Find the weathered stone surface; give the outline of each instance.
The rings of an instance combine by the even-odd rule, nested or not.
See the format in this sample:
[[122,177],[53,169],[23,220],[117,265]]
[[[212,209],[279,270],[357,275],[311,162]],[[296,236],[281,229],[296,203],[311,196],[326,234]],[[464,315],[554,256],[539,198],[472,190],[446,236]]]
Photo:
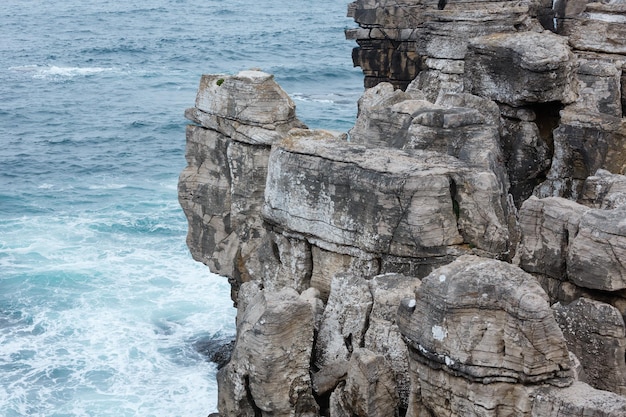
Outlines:
[[396,274],[384,274],[372,278],[369,283],[373,299],[373,305],[369,320],[369,324],[364,341],[364,347],[375,353],[383,356],[389,365],[395,380],[395,387],[400,403],[401,409],[407,409],[410,390],[410,384],[408,364],[408,353],[396,323],[396,315],[398,306],[402,299],[414,294],[421,284],[419,279]]
[[496,101],[516,106],[528,103],[558,101],[564,103],[572,103],[577,97],[572,87],[573,71],[573,55],[568,47],[566,39],[550,33],[521,32],[507,34],[499,33],[471,39],[468,47],[465,76],[471,92]]
[[433,151],[453,156],[470,164],[493,170],[499,178],[503,185],[507,182],[498,134],[499,112],[496,104],[490,100],[464,93],[442,93],[435,104],[423,99],[423,92],[412,85],[406,92],[395,90],[387,83],[382,83],[365,92],[359,103],[359,112],[355,126],[350,132],[350,138],[352,142],[375,147],[389,147],[401,149],[416,149]]
[[470,168],[456,158],[425,152],[409,153],[393,149],[370,149],[348,143],[316,138],[313,133],[306,133],[274,146],[270,158],[271,169],[268,174],[264,215],[267,220],[306,235],[311,235],[338,245],[355,246],[366,252],[418,257],[445,254],[445,246],[469,242],[482,249],[495,253],[505,251],[508,232],[500,199],[500,186],[493,173]]
[[551,168],[547,175],[547,180],[535,190],[535,195],[540,197],[555,196],[576,199],[580,196],[585,179],[600,169],[604,169],[614,173],[621,173],[626,172],[626,123],[623,119],[595,113],[583,113],[576,111],[569,111],[567,108],[561,112],[561,123],[554,133],[554,154]]
[[249,124],[265,125],[290,121],[295,117],[295,106],[289,97],[275,82],[272,75],[258,71],[243,71],[234,76],[218,75],[202,75],[195,105],[196,108],[208,114]]
[[499,261],[469,256],[463,256],[452,263],[437,270],[424,279],[414,301],[402,303],[398,313],[398,325],[410,348],[423,362],[436,369],[440,368],[473,381],[481,381],[486,384],[498,381],[512,383],[536,383],[556,380],[566,385],[572,381],[569,375],[570,362],[562,334],[552,315],[546,294],[531,276],[515,266]]
[[357,41],[360,46],[353,51],[353,63],[363,69],[366,87],[371,87],[380,82],[388,81],[403,90],[419,74],[423,79],[422,88],[428,87],[427,80],[448,91],[457,91],[462,82],[458,75],[463,62],[442,63],[435,60],[461,61],[466,54],[468,40],[474,37],[501,32],[513,32],[521,28],[538,28],[539,24],[528,19],[528,15],[535,13],[533,2],[502,1],[498,2],[479,1],[456,3],[451,1],[419,0],[357,0],[350,5],[348,14],[354,18],[361,28],[346,30],[346,37]]
[[504,119],[502,125],[502,136],[505,152],[509,157],[507,164],[511,182],[511,189],[516,198],[518,204],[530,196],[541,178],[549,168],[551,163],[551,158],[549,146],[541,137],[535,122],[515,121]]
[[577,49],[582,50],[620,54],[626,54],[626,19],[624,15],[626,11],[626,4],[620,0],[607,2],[591,2],[585,5],[581,5],[577,10],[570,10],[566,19],[562,19],[563,25],[562,33],[568,36],[572,45]]
[[621,206],[612,210],[589,210],[581,218],[577,236],[572,240],[567,259],[567,271],[570,281],[581,287],[611,291],[626,289],[626,206]]
[[519,221],[521,233],[520,245],[518,249],[519,263],[520,267],[528,272],[545,275],[560,280],[565,280],[567,269],[566,261],[570,243],[578,232],[578,225],[583,214],[590,209],[572,201],[561,198],[551,198],[539,199],[535,197],[531,197],[523,203],[519,213]]
[[[421,406],[426,408],[433,416],[493,417],[506,416],[529,417],[532,404],[530,397],[533,388],[525,385],[503,382],[495,382],[489,383],[477,382],[440,370],[434,369],[415,360],[419,377]],[[416,417],[422,417],[421,413]]]
[[576,103],[572,106],[571,111],[590,112],[603,114],[615,117],[622,117],[621,92],[621,70],[622,62],[599,55],[591,54],[581,54],[577,57],[578,67],[576,70],[576,77],[578,96]]
[[626,396],[626,365],[625,361],[626,347],[626,334],[623,317],[617,309],[607,304],[585,298],[581,298],[568,305],[557,304],[553,307],[556,319],[567,342],[568,349],[578,357],[584,370],[584,376],[582,380],[595,388],[614,392]]
[[283,288],[289,287],[301,292],[309,288],[313,270],[311,246],[306,240],[292,236],[288,236],[275,230],[264,233],[264,238],[259,242],[257,251],[250,255],[245,264],[246,268],[255,279],[261,280],[266,290],[277,291]]
[[315,347],[315,365],[320,369],[335,363],[349,360],[351,354],[354,349],[363,345],[363,341],[367,327],[368,318],[371,311],[373,301],[368,282],[363,278],[352,275],[336,275],[332,281],[330,295],[323,316]]
[[237,340],[230,363],[219,372],[219,408],[221,413],[225,415],[299,416],[314,416],[318,414],[318,406],[313,397],[309,370],[313,339],[313,315],[310,303],[300,298],[294,289],[285,289],[278,292],[259,291],[254,299],[248,305],[237,325]]
[[537,390],[534,395],[531,417],[575,417],[579,416],[602,417],[621,417],[626,415],[626,398],[606,391],[596,390],[584,383],[580,382],[576,382],[571,386],[563,389],[559,389],[551,387],[544,387]]
[[622,175],[612,174],[605,170],[599,170],[592,176],[588,177],[585,181],[582,194],[579,200],[580,203],[590,207],[604,209],[612,209],[626,204],[626,176]]
[[359,348],[355,350],[351,357],[345,386],[334,392],[330,400],[330,414],[334,417],[387,417],[396,415],[398,403],[398,396],[393,375],[388,369],[389,365],[383,357],[368,350]]
[[187,126],[187,149],[186,154],[187,166],[180,175],[178,186],[179,201],[188,220],[187,244],[195,260],[205,263],[212,271],[229,276],[234,276],[234,266],[232,261],[238,249],[238,241],[234,234],[230,219],[231,199],[230,188],[232,183],[227,155],[227,150],[230,140],[220,133],[197,126]]
[[379,260],[363,253],[361,257],[348,254],[339,253],[321,248],[317,246],[312,246],[312,254],[313,268],[310,285],[319,290],[322,299],[327,300],[330,293],[330,288],[332,279],[336,274],[346,273],[365,277],[369,277],[378,274],[380,267]]

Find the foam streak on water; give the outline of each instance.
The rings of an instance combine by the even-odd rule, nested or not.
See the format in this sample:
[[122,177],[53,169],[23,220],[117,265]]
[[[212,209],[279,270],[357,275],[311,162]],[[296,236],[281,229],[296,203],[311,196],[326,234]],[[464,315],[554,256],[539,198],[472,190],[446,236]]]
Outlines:
[[350,51],[353,45],[344,40],[343,28],[352,24],[345,16],[347,2],[332,0],[311,1],[191,0],[85,1],[41,2],[33,0],[5,0],[0,11],[0,232],[0,415],[7,417],[205,416],[216,409],[215,368],[193,348],[199,342],[234,334],[234,315],[227,281],[192,260],[184,243],[187,225],[176,198],[177,176],[184,166],[184,109],[192,105],[201,73],[233,73],[256,66],[271,72],[297,103],[299,117],[312,127],[346,130],[352,125],[362,84],[360,70],[351,68]]

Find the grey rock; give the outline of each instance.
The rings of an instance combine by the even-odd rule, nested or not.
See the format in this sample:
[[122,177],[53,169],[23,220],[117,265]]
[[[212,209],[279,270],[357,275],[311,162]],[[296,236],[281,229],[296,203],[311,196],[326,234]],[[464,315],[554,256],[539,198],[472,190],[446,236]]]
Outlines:
[[571,43],[576,49],[617,54],[626,54],[626,21],[623,16],[626,11],[626,4],[617,1],[603,3],[599,2],[592,2],[586,5],[580,4],[578,10],[585,12],[574,15],[574,10],[570,11],[571,15],[567,19],[563,19],[563,34],[569,37]]
[[568,305],[556,304],[553,308],[556,319],[567,342],[568,349],[574,353],[580,360],[584,373],[583,381],[598,389],[614,392],[626,396],[626,365],[625,361],[626,347],[626,334],[623,317],[619,311],[614,307],[604,303],[585,298],[581,298]]
[[398,395],[400,407],[407,410],[411,386],[409,369],[408,352],[396,323],[396,314],[398,306],[402,299],[415,293],[421,284],[419,279],[396,274],[383,274],[370,279],[370,288],[373,298],[372,312],[369,316],[369,325],[364,340],[364,348],[384,357],[393,374],[395,382],[395,390]]
[[554,381],[566,385],[571,384],[570,363],[562,333],[552,315],[546,294],[533,277],[516,267],[503,262],[464,255],[450,264],[438,269],[424,279],[414,301],[410,303],[402,303],[398,311],[398,325],[413,355],[419,356],[423,362],[435,369],[442,369],[451,374],[460,375],[471,381],[518,383],[536,383]]
[[316,342],[314,363],[320,369],[330,364],[343,361],[348,361],[354,349],[362,346],[373,301],[368,282],[363,278],[352,275],[336,275],[332,281],[330,295],[323,316]]
[[317,246],[312,246],[312,254],[313,268],[310,285],[318,290],[322,299],[327,300],[330,293],[331,282],[333,277],[339,274],[344,273],[367,277],[375,275],[379,272],[380,266],[378,259],[363,253],[359,256],[355,256],[350,254],[339,253],[335,251],[326,250]]
[[397,392],[393,375],[388,368],[388,364],[383,357],[365,349],[356,349],[350,360],[345,386],[335,391],[331,397],[330,411],[332,416],[359,417],[387,417],[396,415],[398,403]]
[[237,340],[230,363],[220,371],[218,377],[220,382],[218,404],[221,413],[225,415],[301,416],[318,416],[318,405],[313,397],[312,386],[309,371],[313,340],[313,313],[309,302],[300,298],[294,289],[285,289],[278,292],[259,291],[256,296],[248,305],[237,325]]
[[446,246],[460,244],[465,240],[484,250],[494,253],[506,251],[508,232],[500,199],[500,184],[493,173],[472,168],[455,158],[428,152],[408,152],[385,148],[371,149],[353,144],[316,137],[314,133],[303,131],[302,135],[288,139],[272,147],[263,214],[266,220],[305,235],[310,235],[337,245],[354,246],[366,252],[415,257],[444,255]]
[[595,389],[584,383],[580,382],[576,382],[572,386],[562,389],[558,389],[551,387],[545,387],[538,389],[534,394],[531,417],[574,417],[579,416],[602,417],[621,417],[626,415],[626,399],[622,396],[609,392]]
[[517,33],[498,33],[471,39],[467,50],[465,78],[471,92],[493,100],[515,106],[520,106],[527,103],[559,101],[563,103],[572,103],[576,98],[576,94],[572,87],[573,71],[573,55],[567,44],[567,40],[551,33],[521,32]]
[[577,235],[572,241],[568,252],[567,265],[567,271],[569,279],[578,286],[588,288],[609,291],[621,290],[626,288],[626,265],[624,261],[626,257],[626,206],[621,206],[612,210],[589,210],[581,218]]
[[595,175],[587,177],[584,184],[582,193],[579,202],[589,207],[604,209],[612,209],[626,204],[626,176],[622,175],[612,174],[605,170],[597,170]]
[[626,124],[623,119],[607,115],[595,113],[584,113],[566,108],[561,113],[561,121],[559,126],[554,132],[554,154],[551,167],[547,175],[547,180],[535,189],[535,195],[540,197],[559,196],[575,200],[579,198],[586,178],[592,175],[599,169],[604,169],[614,173],[622,173],[626,168],[626,152],[624,152],[624,143],[626,143]]
[[562,281],[567,280],[567,257],[570,244],[577,234],[581,217],[590,209],[572,201],[561,198],[552,198],[539,199],[535,197],[531,197],[523,203],[519,213],[519,221],[521,233],[520,245],[518,249],[519,263],[520,267],[528,272],[544,275]]
[[187,166],[180,175],[178,186],[179,201],[188,220],[187,244],[195,260],[205,263],[213,272],[230,276],[235,274],[232,260],[238,249],[238,241],[230,221],[231,196],[230,191],[232,182],[228,160],[227,151],[230,140],[220,133],[197,126],[187,126]]

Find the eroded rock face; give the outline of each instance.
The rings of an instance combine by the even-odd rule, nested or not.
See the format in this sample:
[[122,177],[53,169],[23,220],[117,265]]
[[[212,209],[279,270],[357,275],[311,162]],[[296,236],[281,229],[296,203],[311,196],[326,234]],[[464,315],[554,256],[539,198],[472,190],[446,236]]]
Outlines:
[[363,68],[368,89],[360,100],[358,119],[349,134],[307,130],[296,117],[294,104],[269,75],[259,71],[203,76],[195,106],[185,114],[195,124],[187,129],[187,165],[179,180],[179,198],[189,220],[188,244],[194,257],[230,279],[238,309],[237,341],[231,361],[219,373],[221,415],[260,416],[431,416],[623,416],[626,405],[624,394],[624,316],[626,312],[626,225],[625,68],[623,2],[549,1],[356,0],[349,11],[361,27],[346,33],[359,44],[352,57]]
[[[607,304],[582,297],[568,305],[557,304],[553,307],[556,319],[562,330],[569,349],[580,359],[584,374],[584,381],[599,389],[615,392],[622,395],[626,394],[626,365],[625,361],[626,345],[626,334],[623,317],[618,310]],[[599,357],[604,359],[598,362]]]
[[618,396],[606,391],[597,390],[581,382],[576,382],[572,386],[562,389],[557,389],[549,387],[544,387],[535,391],[531,415],[533,417],[541,417],[580,416],[616,417],[626,415],[626,402],[622,396]]
[[626,288],[625,279],[626,273],[622,261],[626,255],[625,225],[626,213],[623,205],[611,210],[591,209],[583,205],[560,198],[551,198],[541,199],[531,198],[525,202],[520,211],[520,225],[522,233],[519,254],[521,267],[530,272],[541,274],[563,281],[567,280],[579,287],[607,291],[617,291]]
[[314,332],[314,322],[313,311],[309,302],[292,289],[288,288],[277,292],[258,290],[256,294],[248,303],[237,324],[237,339],[230,363],[220,370],[218,377],[219,383],[219,409],[223,415],[301,416],[318,416],[319,407],[313,397],[309,370]]
[[266,220],[303,234],[341,246],[352,246],[371,253],[381,253],[404,257],[424,257],[445,255],[448,246],[469,242],[481,249],[494,253],[506,251],[508,233],[500,196],[500,185],[493,172],[474,169],[455,158],[429,152],[406,152],[385,148],[373,149],[317,136],[313,133],[301,131],[274,147],[270,159],[271,169],[268,173],[265,207],[263,213]]
[[438,269],[422,280],[422,284],[416,295],[414,308],[409,308],[407,304],[402,304],[398,319],[401,332],[408,341],[411,350],[423,357],[425,362],[436,362],[443,368],[472,380],[487,383],[496,381],[534,383],[560,379],[567,380],[570,363],[562,334],[552,315],[546,294],[532,277],[520,269],[503,262],[465,255],[448,265]]
[[295,105],[269,74],[258,71],[244,71],[234,76],[208,75],[202,77],[196,100],[196,107],[186,110],[186,117],[197,124],[187,128],[187,166],[180,175],[178,191],[180,204],[185,212],[189,225],[187,243],[194,258],[210,267],[213,272],[229,277],[233,290],[232,298],[236,301],[238,286],[258,275],[260,266],[256,261],[256,253],[268,238],[260,216],[271,143],[282,138],[290,128],[305,126],[295,117]]
[[573,102],[577,97],[572,84],[573,75],[573,56],[565,38],[548,32],[541,33],[533,32],[506,33],[498,33],[471,39],[465,59],[466,67],[465,75],[470,87],[471,92],[515,107],[528,103],[557,101],[563,103]]
[[412,383],[419,384],[420,402],[434,415],[484,416],[509,415],[529,416],[532,404],[531,395],[534,387],[547,383],[557,386],[569,386],[572,382],[571,364],[563,335],[552,314],[545,292],[531,276],[515,266],[498,261],[465,255],[450,264],[436,270],[423,280],[413,299],[404,300],[398,310],[398,326],[407,343],[416,374]]

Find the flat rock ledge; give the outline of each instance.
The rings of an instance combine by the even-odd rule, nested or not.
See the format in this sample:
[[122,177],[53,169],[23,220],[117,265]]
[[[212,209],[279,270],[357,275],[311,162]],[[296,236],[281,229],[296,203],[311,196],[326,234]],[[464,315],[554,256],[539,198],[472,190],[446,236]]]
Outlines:
[[347,10],[360,26],[345,33],[358,43],[352,58],[364,71],[366,89],[358,103],[358,117],[349,133],[308,129],[297,117],[294,103],[269,74],[257,70],[202,76],[194,108],[187,109],[187,165],[179,177],[179,200],[189,223],[187,242],[193,257],[229,280],[237,309],[236,334],[230,359],[218,372],[218,415],[227,416],[566,417],[626,417],[626,66],[624,0],[595,3],[541,0],[456,2],[449,0],[356,0]]

